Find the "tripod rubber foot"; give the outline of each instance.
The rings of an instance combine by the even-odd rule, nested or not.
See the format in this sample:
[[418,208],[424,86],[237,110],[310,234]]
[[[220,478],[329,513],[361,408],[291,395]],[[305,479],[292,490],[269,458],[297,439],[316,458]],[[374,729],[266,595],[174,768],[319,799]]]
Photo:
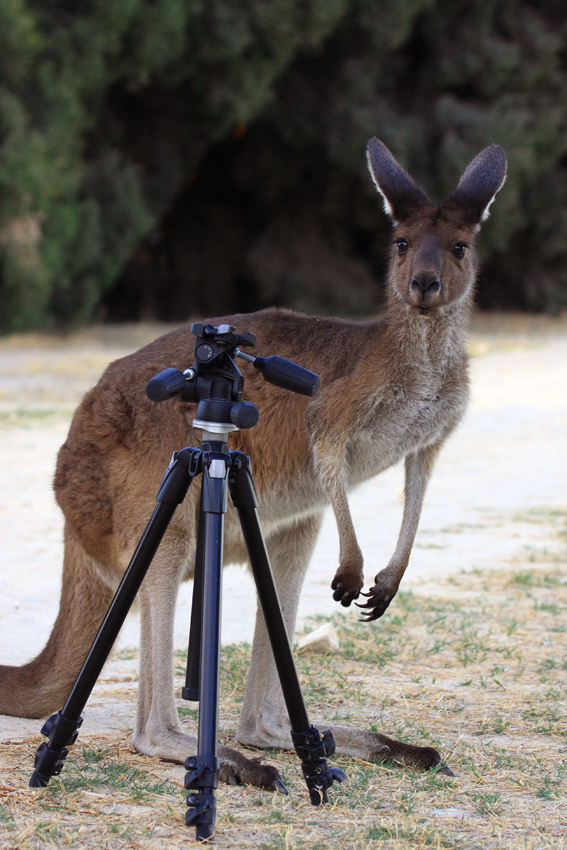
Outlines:
[[29,787],[35,788],[46,787],[49,782],[51,775],[45,775],[36,770],[34,770],[30,778],[29,783]]
[[334,781],[341,783],[347,779],[346,774],[341,770],[337,768],[327,768],[319,777],[308,776],[304,773],[308,787],[311,804],[315,806],[329,803],[327,791]]
[[200,841],[207,841],[211,840],[214,836],[215,832],[215,828],[211,826],[206,826],[200,825],[196,827],[196,839]]

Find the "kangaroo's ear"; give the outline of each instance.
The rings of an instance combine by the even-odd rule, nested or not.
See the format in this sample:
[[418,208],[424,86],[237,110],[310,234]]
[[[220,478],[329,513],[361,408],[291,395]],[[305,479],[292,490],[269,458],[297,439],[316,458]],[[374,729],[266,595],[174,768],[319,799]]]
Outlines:
[[399,164],[387,148],[381,141],[374,137],[369,142],[367,148],[367,160],[370,173],[375,184],[383,199],[385,213],[396,223],[403,221],[411,216],[417,209],[433,205],[428,196]]
[[507,167],[507,160],[503,149],[499,145],[493,144],[477,155],[464,172],[456,189],[444,202],[444,206],[457,207],[463,212],[468,223],[480,225],[489,215],[489,209],[497,193],[502,187],[506,179]]

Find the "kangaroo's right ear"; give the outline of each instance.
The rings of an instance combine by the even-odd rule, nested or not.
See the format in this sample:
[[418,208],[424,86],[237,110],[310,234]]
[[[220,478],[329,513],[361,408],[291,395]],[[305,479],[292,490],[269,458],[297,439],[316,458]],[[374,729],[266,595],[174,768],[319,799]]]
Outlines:
[[432,202],[427,195],[413,180],[396,160],[385,145],[375,137],[369,140],[367,148],[367,161],[371,176],[378,190],[383,197],[384,209],[386,213],[396,224],[408,218],[417,210],[426,206],[431,206]]

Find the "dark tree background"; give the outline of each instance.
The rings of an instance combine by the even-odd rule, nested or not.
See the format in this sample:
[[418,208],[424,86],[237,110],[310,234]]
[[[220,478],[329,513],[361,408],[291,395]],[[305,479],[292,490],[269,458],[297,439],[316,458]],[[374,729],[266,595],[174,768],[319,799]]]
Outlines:
[[485,232],[479,298],[482,307],[555,311],[567,307],[567,19],[563,0],[139,0],[1,0],[0,19],[0,326],[4,331],[94,319],[172,319],[280,304],[307,311],[364,315],[379,308],[388,231],[379,200],[366,173],[364,154],[367,138],[376,134],[435,198],[450,190],[470,158],[491,141],[504,145],[510,161],[509,179]]

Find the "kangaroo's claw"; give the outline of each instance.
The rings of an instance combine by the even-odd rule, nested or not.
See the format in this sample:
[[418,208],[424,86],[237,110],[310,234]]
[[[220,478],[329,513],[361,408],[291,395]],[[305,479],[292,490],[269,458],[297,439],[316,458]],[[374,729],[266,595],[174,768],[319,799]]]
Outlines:
[[273,790],[277,791],[285,795],[289,795],[289,791],[280,778],[276,777],[273,782]]
[[369,600],[365,603],[355,603],[359,608],[363,609],[367,616],[361,618],[361,622],[368,622],[373,621],[379,618],[384,614],[396,593],[386,593],[375,585],[369,592],[364,592],[361,594]]

